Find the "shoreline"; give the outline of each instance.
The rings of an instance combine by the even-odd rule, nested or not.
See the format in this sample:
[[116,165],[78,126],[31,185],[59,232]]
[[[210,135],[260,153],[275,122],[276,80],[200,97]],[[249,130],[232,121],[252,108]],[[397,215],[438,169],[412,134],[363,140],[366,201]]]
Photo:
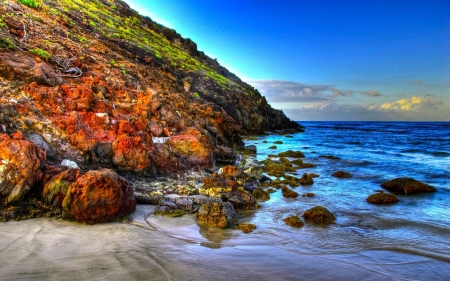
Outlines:
[[[444,280],[450,271],[450,263],[404,252],[372,250],[334,254],[323,254],[309,255],[300,253],[294,249],[288,250],[277,245],[254,245],[243,243],[236,245],[223,245],[219,248],[207,247],[200,241],[173,237],[162,229],[148,225],[144,216],[150,213],[153,207],[146,205],[138,205],[129,222],[123,223],[114,222],[94,225],[84,225],[79,223],[45,218],[3,223],[0,235],[2,250],[0,280],[22,280],[26,279],[43,280],[195,280],[275,280],[363,280]],[[167,218],[168,224],[176,227],[176,218]],[[413,271],[408,270],[413,267]]]

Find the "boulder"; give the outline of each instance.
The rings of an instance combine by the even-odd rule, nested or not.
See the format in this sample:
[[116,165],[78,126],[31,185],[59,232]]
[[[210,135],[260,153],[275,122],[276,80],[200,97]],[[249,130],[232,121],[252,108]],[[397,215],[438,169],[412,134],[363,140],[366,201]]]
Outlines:
[[256,188],[258,189],[254,189],[251,194],[258,201],[266,201],[270,200],[270,193],[261,188]]
[[229,202],[218,202],[216,203],[208,203],[201,206],[197,214],[197,219],[199,223],[210,227],[225,228],[230,227],[235,220],[235,211],[233,205]]
[[287,226],[288,225],[294,227],[302,227],[304,226],[304,222],[297,216],[291,216],[284,219],[283,220]]
[[400,178],[396,178],[392,180],[385,182],[381,184],[382,187],[391,191],[403,193],[407,194],[408,193],[436,192],[436,188],[420,181],[407,177],[404,177]]
[[301,158],[305,157],[303,153],[299,151],[295,151],[289,150],[288,151],[282,152],[277,155],[280,157],[286,157],[297,158]]
[[42,179],[42,173],[40,169],[41,165],[45,162],[46,158],[45,151],[36,146],[35,144],[29,141],[21,139],[10,139],[8,135],[2,134],[0,137],[0,199],[4,199],[6,204],[12,204],[20,202],[30,191],[34,187],[35,183]]
[[282,188],[282,193],[284,197],[298,197],[299,194],[296,192],[284,186]]
[[91,224],[102,222],[112,221],[127,215],[134,211],[136,206],[136,201],[131,188],[127,180],[108,168],[96,171],[88,171],[85,175],[81,176],[73,183],[69,187],[68,192],[62,204],[63,210],[63,218],[72,219],[81,222]]
[[399,199],[395,195],[387,193],[382,192],[378,192],[367,197],[366,201],[369,203],[376,204],[380,204],[395,203],[399,201]]
[[68,169],[61,172],[45,183],[43,190],[43,199],[44,203],[52,207],[53,210],[61,210],[62,206],[62,203],[68,192],[69,186],[74,182],[75,182],[80,175],[80,169]]
[[306,173],[305,172],[299,180],[299,183],[302,185],[313,185],[314,183],[313,178],[308,174]]
[[179,135],[170,137],[165,143],[171,150],[172,154],[173,154],[182,159],[182,160],[188,168],[193,167],[197,165],[201,167],[211,168],[214,165],[213,160],[213,152],[211,147],[207,141],[194,135],[188,134],[183,135]]
[[334,173],[333,172],[332,176],[338,178],[350,178],[351,176],[351,174],[347,172],[343,171],[338,171]]
[[303,215],[305,219],[306,220],[310,220],[318,224],[329,224],[334,223],[336,219],[335,217],[329,210],[322,206],[316,206],[316,207],[306,210]]

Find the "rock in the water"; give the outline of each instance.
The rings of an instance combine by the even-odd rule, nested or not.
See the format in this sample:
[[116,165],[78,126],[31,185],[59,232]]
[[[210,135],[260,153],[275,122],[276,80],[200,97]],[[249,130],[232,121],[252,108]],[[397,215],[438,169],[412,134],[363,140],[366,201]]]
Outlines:
[[399,199],[395,195],[387,193],[381,192],[380,192],[367,196],[369,197],[365,200],[369,203],[376,204],[380,204],[395,203],[399,201]]
[[289,151],[282,152],[277,155],[280,157],[285,157],[298,158],[302,158],[306,156],[300,151],[296,151],[288,150]]
[[126,179],[116,174],[113,170],[107,169],[96,171],[89,171],[70,185],[69,190],[62,204],[63,210],[63,217],[85,223],[92,224],[102,222],[111,221],[127,215],[134,211],[136,206],[136,201],[130,185]]
[[381,184],[382,187],[391,191],[403,193],[407,194],[408,193],[434,192],[437,190],[434,187],[420,181],[416,180],[412,178],[404,177],[400,178],[396,178],[392,180],[385,182]]
[[235,228],[242,230],[245,233],[250,233],[255,229],[257,228],[255,224],[247,223],[242,223],[238,224]]
[[297,216],[291,216],[284,219],[283,220],[287,226],[288,225],[294,227],[302,227],[304,226],[304,222]]
[[256,188],[258,189],[254,189],[252,192],[253,197],[255,197],[257,201],[266,201],[270,200],[270,194],[269,192],[264,190],[261,188]]
[[299,182],[302,185],[313,185],[314,183],[313,179],[309,174],[305,173],[304,173],[300,179]]
[[29,141],[21,139],[10,139],[8,135],[2,134],[0,137],[0,199],[5,199],[4,204],[12,204],[17,203],[23,199],[31,190],[37,181],[41,180],[42,174],[40,167],[46,160],[46,155],[44,151]]
[[332,176],[338,178],[350,178],[351,176],[351,174],[345,171],[338,171],[334,173],[333,172]]
[[335,217],[329,210],[322,206],[316,206],[316,207],[306,210],[303,215],[306,220],[310,220],[318,224],[329,224],[334,223],[336,219]]
[[299,194],[296,192],[284,186],[282,188],[282,193],[284,197],[298,197]]
[[176,208],[172,208],[168,206],[158,206],[158,207],[154,212],[155,215],[163,215],[169,217],[178,217],[182,216],[186,214],[186,211],[181,209]]
[[235,220],[235,213],[233,205],[229,202],[222,202],[220,203],[208,203],[201,206],[197,214],[197,219],[199,223],[210,227],[225,228],[230,227]]

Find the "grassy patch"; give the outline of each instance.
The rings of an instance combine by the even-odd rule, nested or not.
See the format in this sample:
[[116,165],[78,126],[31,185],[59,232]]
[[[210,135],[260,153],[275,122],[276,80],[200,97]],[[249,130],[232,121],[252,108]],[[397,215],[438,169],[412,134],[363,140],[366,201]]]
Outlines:
[[46,60],[50,59],[52,56],[51,54],[39,48],[33,48],[35,49],[31,49],[30,52]]
[[32,8],[41,8],[43,4],[41,1],[29,0],[18,0],[19,3],[23,4]]

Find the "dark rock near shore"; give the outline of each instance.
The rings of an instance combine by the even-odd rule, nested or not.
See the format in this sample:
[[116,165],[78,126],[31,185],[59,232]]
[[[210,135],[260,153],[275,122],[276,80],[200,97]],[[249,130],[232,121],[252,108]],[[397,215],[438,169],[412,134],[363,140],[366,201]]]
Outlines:
[[235,211],[233,205],[229,202],[222,202],[220,203],[208,203],[201,206],[197,214],[197,219],[199,223],[210,227],[225,228],[230,227],[235,220]]
[[297,216],[291,216],[284,219],[283,220],[287,226],[288,225],[294,227],[302,227],[304,226],[304,222]]
[[333,172],[332,176],[338,178],[350,178],[351,176],[351,174],[345,171],[338,171],[334,173]]
[[302,185],[312,185],[314,184],[314,180],[313,179],[309,174],[305,173],[304,173],[300,179],[299,182]]
[[378,192],[367,197],[366,201],[369,203],[376,204],[382,204],[395,203],[399,201],[399,199],[395,195],[387,193],[382,192]]
[[392,180],[385,182],[381,184],[382,187],[391,191],[403,193],[407,194],[409,193],[436,192],[436,188],[420,181],[416,180],[412,178],[404,177],[401,178],[396,178]]
[[329,224],[334,223],[336,219],[335,217],[329,210],[322,206],[316,206],[316,207],[306,210],[303,215],[305,219],[305,220],[309,220],[315,222],[313,223],[322,224]]
[[295,198],[299,196],[300,195],[296,192],[284,186],[282,188],[282,193],[284,197],[291,197]]
[[289,151],[282,152],[277,155],[280,157],[285,157],[298,158],[302,158],[306,156],[300,151],[296,151],[288,150]]

